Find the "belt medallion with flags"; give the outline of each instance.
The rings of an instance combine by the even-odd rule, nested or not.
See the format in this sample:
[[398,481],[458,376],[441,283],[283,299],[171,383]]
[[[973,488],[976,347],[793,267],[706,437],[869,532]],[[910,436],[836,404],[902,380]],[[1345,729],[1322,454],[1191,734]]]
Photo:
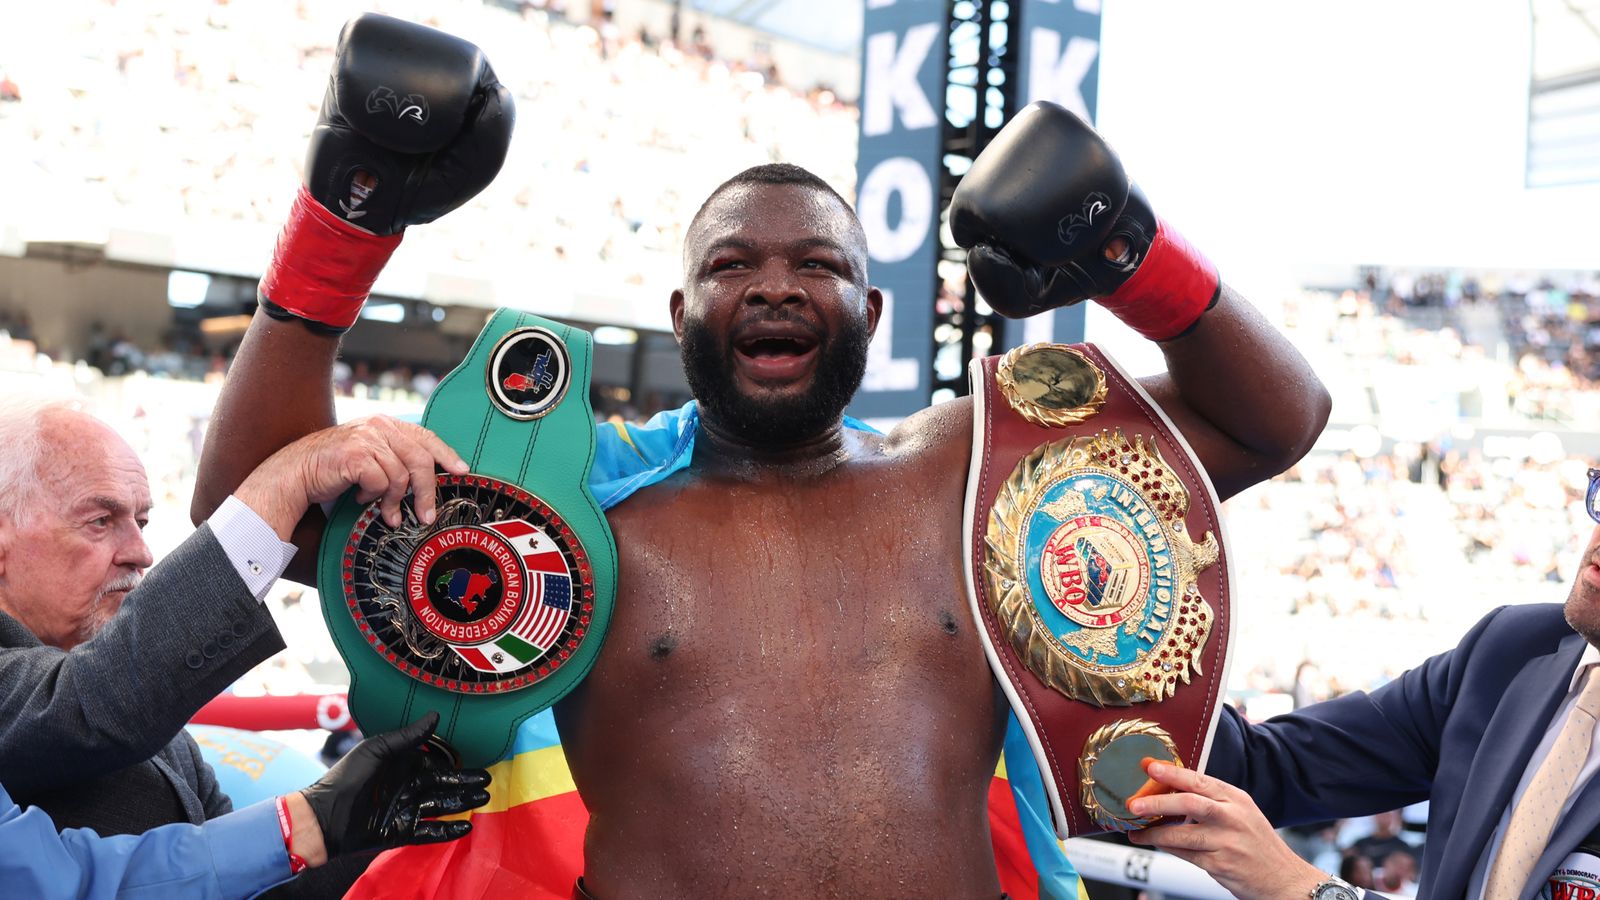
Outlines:
[[975,431],[966,505],[966,565],[969,597],[988,656],[1038,763],[1058,836],[1143,828],[1154,820],[1134,816],[1125,805],[1147,782],[1142,763],[1151,757],[1202,770],[1220,710],[1233,622],[1229,606],[1229,569],[1215,493],[1189,446],[1143,389],[1093,345],[1034,344],[971,363]]
[[485,766],[510,754],[519,725],[569,692],[592,666],[608,623],[616,591],[616,551],[609,528],[588,484],[595,451],[594,419],[588,391],[592,348],[588,332],[527,314],[502,309],[492,316],[464,361],[438,384],[421,420],[470,464],[468,475],[437,475],[437,515],[431,526],[418,522],[408,496],[399,527],[389,528],[376,503],[359,505],[349,493],[335,506],[325,535],[319,570],[320,595],[333,640],[350,671],[349,708],[363,732],[374,733],[400,727],[432,709],[441,715],[436,737],[467,766]]

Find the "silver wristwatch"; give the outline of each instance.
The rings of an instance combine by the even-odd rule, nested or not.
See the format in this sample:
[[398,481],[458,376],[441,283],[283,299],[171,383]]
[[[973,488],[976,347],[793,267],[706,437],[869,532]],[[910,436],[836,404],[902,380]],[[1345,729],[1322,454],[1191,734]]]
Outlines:
[[1330,877],[1312,888],[1309,894],[1310,900],[1360,900],[1361,892],[1344,880],[1334,877]]

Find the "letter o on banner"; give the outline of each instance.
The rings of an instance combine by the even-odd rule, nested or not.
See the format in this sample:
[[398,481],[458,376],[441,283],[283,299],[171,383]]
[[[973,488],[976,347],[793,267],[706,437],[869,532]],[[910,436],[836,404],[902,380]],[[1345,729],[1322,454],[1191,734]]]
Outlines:
[[[867,239],[869,254],[874,261],[886,263],[902,262],[912,256],[931,235],[935,212],[932,181],[927,169],[909,157],[901,156],[886,159],[876,165],[861,183],[858,200],[858,211]],[[900,219],[892,228],[888,220],[891,195],[900,193]]]

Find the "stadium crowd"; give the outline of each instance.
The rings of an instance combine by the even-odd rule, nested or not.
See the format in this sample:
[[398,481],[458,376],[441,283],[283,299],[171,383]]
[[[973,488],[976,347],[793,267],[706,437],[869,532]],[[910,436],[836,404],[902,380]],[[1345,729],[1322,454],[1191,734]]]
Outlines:
[[[808,167],[850,196],[857,113],[824,86],[777,84],[770,61],[720,58],[696,29],[681,48],[665,36],[620,33],[608,23],[575,25],[540,5],[503,6],[478,2],[297,3],[288,17],[277,6],[193,0],[158,6],[101,2],[49,5],[33,27],[0,39],[0,68],[13,100],[0,107],[0,159],[14,180],[94,214],[99,225],[170,234],[241,222],[275,227],[285,219],[333,56],[333,41],[345,21],[362,10],[385,12],[474,37],[514,94],[522,122],[501,175],[459,215],[448,217],[408,239],[408,254],[434,261],[436,271],[494,259],[538,275],[526,288],[538,292],[538,283],[655,284],[675,270],[682,233],[698,202],[727,172],[780,159]],[[68,66],[54,53],[16,39],[29,31],[67,35],[76,52]],[[734,115],[703,116],[712,108],[737,111]]]
[[1419,275],[1406,271],[1386,273],[1369,273],[1371,302],[1415,328],[1436,331],[1444,328],[1477,348],[1501,347],[1505,358],[1515,362],[1506,388],[1519,412],[1533,419],[1568,424],[1590,420],[1599,409],[1590,398],[1600,379],[1600,273],[1578,272],[1502,275],[1495,273],[1430,272]]

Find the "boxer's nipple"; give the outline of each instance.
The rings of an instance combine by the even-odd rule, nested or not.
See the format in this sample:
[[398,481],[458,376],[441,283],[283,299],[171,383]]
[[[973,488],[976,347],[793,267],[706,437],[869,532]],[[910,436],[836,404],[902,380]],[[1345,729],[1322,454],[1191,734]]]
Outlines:
[[652,659],[659,660],[664,659],[677,647],[677,637],[669,632],[658,637],[651,646],[649,652]]

